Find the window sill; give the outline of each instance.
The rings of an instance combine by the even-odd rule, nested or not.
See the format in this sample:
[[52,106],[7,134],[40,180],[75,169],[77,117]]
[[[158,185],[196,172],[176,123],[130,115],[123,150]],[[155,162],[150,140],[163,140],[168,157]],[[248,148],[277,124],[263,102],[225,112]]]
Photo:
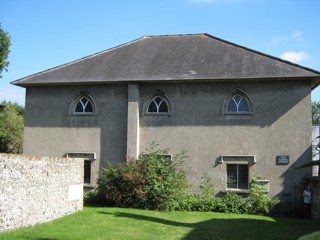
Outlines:
[[220,115],[224,117],[224,116],[228,115],[226,116],[251,116],[251,117],[255,116],[255,113],[251,112],[224,112],[220,114]]
[[141,116],[153,116],[166,117],[170,117],[174,114],[172,113],[141,113]]
[[69,114],[69,116],[81,116],[82,117],[87,116],[92,117],[90,116],[94,116],[97,114],[95,113],[71,113],[73,114]]
[[228,189],[221,192],[228,193],[228,192],[241,193],[245,194],[249,193],[249,189]]

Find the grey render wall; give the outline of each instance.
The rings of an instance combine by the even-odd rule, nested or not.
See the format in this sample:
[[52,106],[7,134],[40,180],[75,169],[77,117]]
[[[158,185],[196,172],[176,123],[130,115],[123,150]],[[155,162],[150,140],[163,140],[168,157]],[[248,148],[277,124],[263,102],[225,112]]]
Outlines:
[[[311,145],[311,90],[309,81],[294,79],[282,81],[278,80],[271,80],[265,81],[260,79],[255,81],[235,80],[212,82],[143,82],[137,83],[138,88],[133,88],[135,92],[130,98],[130,104],[132,104],[136,95],[140,113],[146,99],[156,90],[160,90],[168,96],[173,109],[173,116],[149,116],[141,114],[137,122],[138,126],[136,133],[132,138],[127,138],[129,109],[135,109],[136,105],[128,105],[128,83],[47,87],[31,86],[27,88],[25,126],[24,153],[53,156],[63,156],[68,152],[95,152],[98,158],[94,161],[97,178],[99,169],[107,165],[107,161],[114,163],[124,162],[129,144],[137,146],[140,153],[149,147],[148,143],[152,141],[158,142],[162,148],[170,148],[173,154],[182,149],[187,150],[188,159],[186,161],[190,182],[194,186],[192,190],[197,191],[202,176],[206,173],[213,179],[217,192],[223,191],[226,174],[220,161],[222,155],[255,156],[256,162],[253,167],[255,175],[269,181],[270,191],[270,197],[278,196],[287,201],[294,201],[295,190],[296,186],[302,183],[304,177],[312,174],[309,170],[302,170],[297,173],[290,169],[311,159],[312,152]],[[241,116],[221,115],[223,101],[228,94],[236,88],[240,88],[249,95],[254,107],[254,116]],[[72,101],[81,91],[88,91],[94,100],[97,108],[97,114],[93,116],[69,116],[68,111]],[[276,165],[276,159],[277,155],[289,155],[289,165]],[[137,139],[138,143],[127,142],[127,139]]]
[[58,218],[64,215],[73,213],[83,209],[83,159],[50,158],[46,157],[29,157],[21,155],[14,155],[0,154],[0,232],[26,226],[48,221]]
[[[220,161],[222,155],[241,156],[251,155],[255,157],[254,174],[269,182],[269,193],[272,197],[278,196],[284,201],[289,201],[294,204],[297,185],[303,184],[303,177],[311,175],[310,170],[302,170],[298,172],[290,171],[294,167],[311,159],[311,112],[310,83],[296,80],[288,81],[268,81],[226,82],[217,84],[213,83],[155,84],[140,84],[140,110],[145,98],[157,88],[166,93],[172,105],[174,114],[169,117],[144,116],[140,118],[140,150],[145,149],[150,141],[156,141],[164,148],[169,147],[174,154],[181,149],[187,150],[188,159],[186,163],[190,179],[196,192],[202,176],[206,173],[211,177],[218,192],[223,191],[223,185],[226,181],[226,174]],[[226,96],[235,88],[240,88],[249,95],[254,107],[254,116],[243,116],[221,115],[223,102]],[[276,165],[276,159],[277,155],[289,155],[289,165]]]
[[[24,154],[31,155],[62,157],[70,152],[91,153],[96,153],[96,158],[93,162],[94,171],[93,176],[97,178],[100,166],[107,166],[109,162],[112,164],[125,161],[126,150],[127,130],[127,84],[111,84],[109,85],[90,85],[68,86],[46,87],[27,87],[26,94],[25,120],[24,139]],[[93,116],[73,116],[69,114],[69,108],[71,103],[77,95],[83,92],[88,92],[93,97],[97,110],[97,114]]]

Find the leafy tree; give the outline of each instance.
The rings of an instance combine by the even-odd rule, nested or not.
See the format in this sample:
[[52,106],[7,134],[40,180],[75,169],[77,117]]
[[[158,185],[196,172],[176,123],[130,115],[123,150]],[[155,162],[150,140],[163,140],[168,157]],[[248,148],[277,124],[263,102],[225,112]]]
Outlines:
[[22,151],[23,134],[24,120],[24,108],[18,104],[4,101],[0,103],[1,108],[0,109],[0,152],[7,153],[21,153]]
[[319,125],[320,123],[320,101],[316,102],[312,102],[312,124],[315,125]]
[[3,70],[6,70],[7,72],[7,68],[9,64],[9,63],[7,60],[9,53],[9,48],[11,44],[10,41],[10,37],[7,32],[3,30],[0,22],[0,78],[2,78],[2,76],[1,74]]

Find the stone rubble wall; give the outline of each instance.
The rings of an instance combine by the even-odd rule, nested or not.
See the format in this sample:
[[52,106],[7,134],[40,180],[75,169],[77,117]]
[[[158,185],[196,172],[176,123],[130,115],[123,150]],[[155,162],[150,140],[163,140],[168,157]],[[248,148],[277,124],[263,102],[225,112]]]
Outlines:
[[78,159],[39,157],[30,157],[22,155],[16,155],[0,154],[0,232],[11,230],[21,227],[33,225],[39,223],[46,222],[83,209],[83,179],[84,163],[83,159]]

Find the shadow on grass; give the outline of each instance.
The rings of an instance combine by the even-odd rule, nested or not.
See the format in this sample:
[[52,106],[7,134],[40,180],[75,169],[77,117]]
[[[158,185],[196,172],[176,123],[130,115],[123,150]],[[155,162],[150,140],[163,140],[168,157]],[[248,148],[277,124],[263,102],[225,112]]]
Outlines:
[[[186,236],[181,239],[188,240],[204,239],[235,240],[250,240],[250,239],[267,240],[273,239],[280,240],[284,240],[297,239],[302,236],[309,234],[315,231],[319,231],[319,227],[318,222],[307,220],[302,220],[282,218],[277,219],[278,221],[241,218],[234,218],[226,219],[214,218],[206,221],[193,223],[181,222],[159,218],[142,215],[119,212],[113,214],[118,217],[129,218],[157,223],[164,225],[192,228],[193,230]],[[104,212],[99,212],[102,214],[108,214]]]

